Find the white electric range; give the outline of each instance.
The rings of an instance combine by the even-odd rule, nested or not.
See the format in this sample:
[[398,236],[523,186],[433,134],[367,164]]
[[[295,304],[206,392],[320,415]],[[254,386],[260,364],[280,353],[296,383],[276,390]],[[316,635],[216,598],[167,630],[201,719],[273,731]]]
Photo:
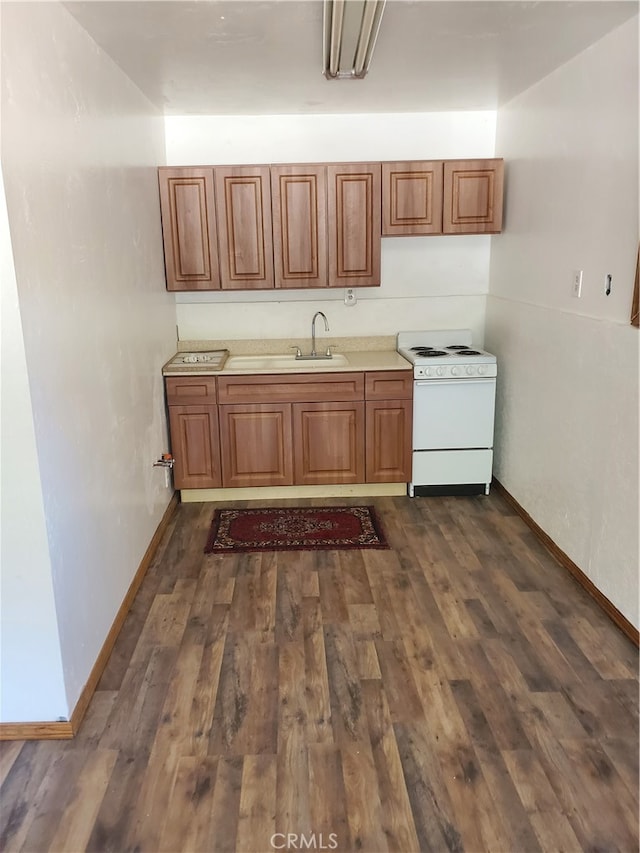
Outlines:
[[497,362],[494,355],[472,345],[471,330],[428,330],[400,332],[397,337],[397,351],[414,366],[412,479],[407,489],[410,496],[433,494],[488,494],[492,476],[494,420]]

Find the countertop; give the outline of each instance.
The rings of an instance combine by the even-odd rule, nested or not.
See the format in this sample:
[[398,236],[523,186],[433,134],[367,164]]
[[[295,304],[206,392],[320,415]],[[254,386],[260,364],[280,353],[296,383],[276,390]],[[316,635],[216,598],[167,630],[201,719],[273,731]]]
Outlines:
[[[330,344],[334,353],[345,357],[346,363],[336,364],[329,360],[310,363],[302,360],[290,368],[242,369],[227,366],[229,359],[236,355],[252,356],[263,355],[292,355],[292,347],[299,346],[304,354],[309,351],[309,340],[267,341],[188,341],[179,343],[178,352],[162,369],[163,376],[198,375],[212,375],[216,376],[258,374],[301,374],[311,373],[410,370],[412,365],[395,351],[395,336],[381,338],[317,338],[317,350],[322,351]],[[208,367],[201,363],[176,365],[171,363],[179,354],[216,351],[216,350],[229,350],[229,357],[219,366]]]

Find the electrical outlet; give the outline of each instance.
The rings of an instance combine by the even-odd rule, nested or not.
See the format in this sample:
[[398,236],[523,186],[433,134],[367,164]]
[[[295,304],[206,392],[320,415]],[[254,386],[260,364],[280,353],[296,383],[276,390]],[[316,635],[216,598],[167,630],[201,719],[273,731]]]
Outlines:
[[576,298],[580,298],[582,289],[583,277],[583,270],[578,270],[573,273],[572,292],[572,296]]
[[355,293],[353,289],[349,288],[345,290],[344,302],[346,306],[351,306],[357,304],[357,298]]

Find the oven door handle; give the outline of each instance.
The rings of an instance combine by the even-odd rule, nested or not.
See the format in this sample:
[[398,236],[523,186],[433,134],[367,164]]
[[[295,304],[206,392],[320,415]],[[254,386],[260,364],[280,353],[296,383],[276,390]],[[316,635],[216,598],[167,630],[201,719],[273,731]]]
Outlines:
[[415,380],[414,383],[415,387],[450,385],[475,384],[495,384],[496,380],[495,377],[479,378],[470,378],[451,379],[443,380],[444,379],[420,380]]

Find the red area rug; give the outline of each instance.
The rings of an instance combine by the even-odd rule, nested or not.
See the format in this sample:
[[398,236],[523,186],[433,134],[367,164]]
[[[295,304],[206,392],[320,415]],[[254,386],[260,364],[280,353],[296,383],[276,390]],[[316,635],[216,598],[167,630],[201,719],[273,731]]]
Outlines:
[[204,553],[222,553],[293,550],[389,548],[373,506],[353,506],[349,507],[323,507],[248,509],[219,509],[215,511],[211,528]]

